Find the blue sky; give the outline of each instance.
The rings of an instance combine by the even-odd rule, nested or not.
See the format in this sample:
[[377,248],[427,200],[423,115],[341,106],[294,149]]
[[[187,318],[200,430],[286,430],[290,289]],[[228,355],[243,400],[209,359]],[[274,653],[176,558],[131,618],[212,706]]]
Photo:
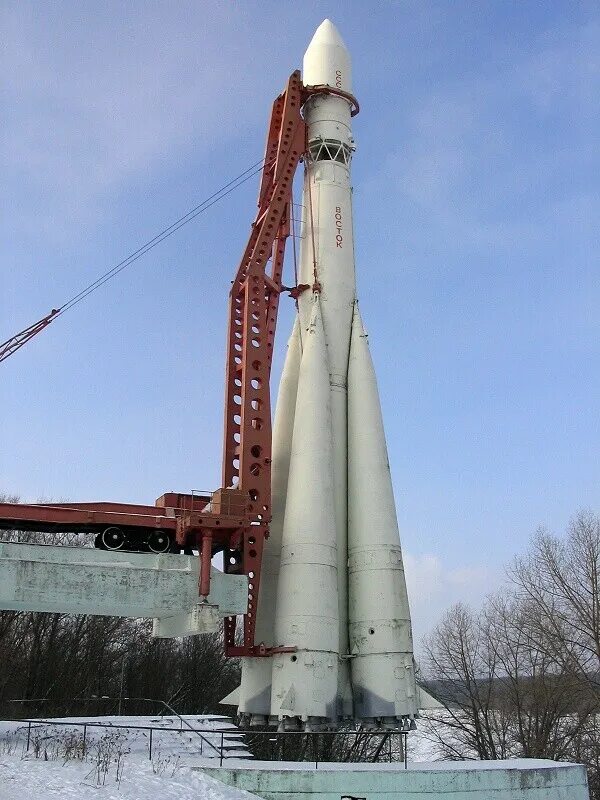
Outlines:
[[[0,20],[6,47],[0,58],[3,117],[2,158],[3,188],[0,341],[62,302],[261,156],[270,105],[325,15],[334,20],[352,53],[355,90],[363,109],[354,122],[358,148],[353,167],[359,296],[378,372],[417,637],[456,599],[475,601],[499,581],[504,563],[523,548],[538,524],[560,531],[578,507],[598,508],[600,430],[598,421],[600,333],[598,309],[600,8],[596,2],[283,2],[109,2],[3,3]],[[219,486],[227,291],[254,213],[256,185],[251,181],[61,319],[0,367],[0,490],[35,499],[151,501],[164,491]],[[276,371],[290,325],[291,303],[283,301]]]

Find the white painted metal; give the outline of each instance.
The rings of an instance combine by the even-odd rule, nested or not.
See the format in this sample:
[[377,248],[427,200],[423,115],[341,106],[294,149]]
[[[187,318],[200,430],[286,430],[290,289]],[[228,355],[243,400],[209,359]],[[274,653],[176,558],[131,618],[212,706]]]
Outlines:
[[327,355],[319,295],[313,297],[313,314],[305,336],[299,376],[283,533],[275,631],[277,646],[296,645],[298,652],[273,655],[272,712],[285,725],[295,726],[300,720],[310,727],[336,722],[337,715],[338,629],[337,552],[333,488],[331,406]]
[[13,543],[0,543],[0,608],[8,610],[115,616],[135,618],[169,618],[172,634],[159,624],[156,629],[159,634],[179,636],[206,632],[207,625],[213,631],[219,626],[213,609],[218,608],[219,617],[245,613],[247,606],[247,580],[245,576],[225,575],[214,567],[211,572],[211,591],[207,604],[198,604],[199,559],[193,556],[116,553],[97,549]]
[[414,671],[412,632],[395,505],[377,383],[366,336],[356,304],[353,321],[348,376],[348,509],[349,623],[352,679],[356,718],[372,724],[395,725],[398,721],[411,722],[418,713],[418,699]]
[[[299,282],[313,288],[299,295],[300,334],[304,350],[300,364],[290,463],[280,454],[273,466],[273,491],[287,491],[275,620],[275,645],[299,647],[298,654],[274,656],[270,715],[291,725],[308,722],[309,727],[353,717],[380,727],[410,726],[416,714],[419,698],[414,680],[411,628],[393,494],[376,380],[356,302],[350,166],[354,145],[351,128],[351,104],[347,98],[324,91],[312,95],[303,107],[308,139],[303,190]],[[348,51],[333,24],[326,19],[316,32],[304,57],[303,78],[305,85],[328,86],[351,94],[351,69]],[[241,684],[240,711],[252,710],[250,697],[268,684],[264,665],[261,680]],[[285,374],[278,402],[289,390]],[[262,702],[259,721],[267,721]],[[290,446],[280,439],[277,446]]]
[[[301,353],[299,321],[297,317],[290,337],[279,389],[274,420],[272,442],[272,518],[269,537],[265,544],[262,564],[256,627],[255,641],[271,647],[274,643],[274,634],[277,588],[280,566],[283,526],[286,501]],[[266,724],[271,713],[271,687],[272,665],[270,658],[244,658],[242,662],[242,676],[239,699],[239,714],[250,715],[249,724],[254,725]]]
[[[317,281],[320,285],[322,317],[326,337],[332,413],[334,499],[338,553],[339,653],[348,655],[347,591],[347,370],[355,287],[350,161],[354,146],[350,122],[350,103],[344,99],[330,94],[318,94],[311,97],[304,108],[310,154],[305,161],[302,237],[300,257],[300,281],[311,286]],[[318,27],[304,56],[303,80],[306,85],[326,85],[351,92],[350,58],[349,54],[336,28],[328,19]],[[340,716],[352,716],[352,698],[347,660],[341,660],[338,666],[338,712]],[[312,293],[306,292],[299,297],[299,309],[305,328],[312,306]]]
[[303,61],[303,81],[305,85],[327,85],[339,88],[347,92],[352,93],[351,76],[351,64],[348,50],[336,27],[329,19],[325,19],[317,29],[305,53]]
[[[424,689],[417,684],[418,707],[420,711],[438,710],[443,708],[443,705]],[[219,704],[238,707],[240,702],[240,688],[239,686],[233,690],[229,694],[219,701]]]

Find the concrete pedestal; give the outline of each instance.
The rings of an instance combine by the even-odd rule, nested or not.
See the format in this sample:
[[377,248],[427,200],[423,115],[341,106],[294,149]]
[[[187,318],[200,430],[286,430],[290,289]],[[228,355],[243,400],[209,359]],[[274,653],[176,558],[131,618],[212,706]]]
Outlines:
[[265,800],[339,800],[344,796],[369,800],[589,800],[586,771],[583,765],[524,759],[492,762],[437,762],[429,764],[414,764],[405,770],[398,764],[325,764],[310,768],[305,764],[262,762],[232,767],[200,768],[208,775],[230,786],[248,791]]

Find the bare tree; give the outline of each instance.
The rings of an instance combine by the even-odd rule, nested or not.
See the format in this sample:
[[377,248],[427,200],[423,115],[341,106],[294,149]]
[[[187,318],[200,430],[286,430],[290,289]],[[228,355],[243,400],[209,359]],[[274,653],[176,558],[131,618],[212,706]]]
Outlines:
[[565,759],[569,757],[588,720],[590,707],[582,713],[581,683],[566,664],[559,664],[550,654],[538,632],[532,637],[532,628],[536,623],[536,610],[527,600],[507,597],[503,594],[489,597],[482,610],[476,614],[462,606],[456,606],[449,611],[426,642],[428,674],[436,679],[437,694],[445,710],[431,716],[426,726],[429,738],[434,740],[445,757],[491,759],[521,757]]
[[543,647],[558,668],[564,668],[578,675],[581,681],[586,684],[588,702],[598,702],[600,698],[600,518],[590,511],[580,511],[571,522],[565,538],[561,539],[542,529],[537,532],[528,553],[523,557],[516,559],[509,571],[510,577],[520,597],[525,598],[532,610],[532,635]]
[[600,797],[600,518],[587,510],[576,515],[563,539],[538,530],[526,555],[515,560],[508,571],[509,582],[499,594],[489,597],[477,613],[459,605],[450,609],[426,641],[426,672],[434,691],[444,706],[444,711],[432,714],[425,724],[426,732],[442,757],[490,759],[512,757],[531,757],[579,761],[588,765],[591,797]]
[[509,576],[519,596],[531,608],[530,629],[532,645],[544,651],[554,671],[570,675],[568,720],[577,720],[577,732],[569,743],[566,756],[588,765],[591,798],[600,798],[600,581],[600,516],[589,510],[582,510],[571,520],[564,538],[560,538],[543,529],[538,530],[526,555],[515,560],[509,571]]
[[558,665],[550,654],[545,639],[532,636],[532,629],[536,623],[536,610],[528,600],[508,598],[505,593],[489,598],[484,611],[484,618],[489,646],[494,655],[496,671],[492,703],[497,716],[502,719],[508,752],[512,755],[534,758],[568,759],[587,716],[581,717],[572,713],[574,708],[580,705],[580,683],[567,664]]
[[458,603],[448,611],[425,642],[425,667],[427,675],[434,681],[436,695],[444,707],[444,711],[432,715],[425,727],[430,738],[434,741],[443,757],[462,759],[467,758],[498,759],[505,758],[508,753],[505,729],[501,717],[497,715],[493,705],[493,691],[496,674],[496,656],[487,636],[486,626],[483,616]]

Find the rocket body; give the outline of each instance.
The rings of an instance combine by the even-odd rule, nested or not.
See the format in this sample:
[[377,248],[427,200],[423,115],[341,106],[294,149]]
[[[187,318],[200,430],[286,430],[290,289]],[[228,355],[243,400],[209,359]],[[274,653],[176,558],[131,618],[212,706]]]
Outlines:
[[[341,657],[338,668],[338,716],[352,718],[352,708],[348,658],[347,503],[347,376],[353,308],[356,294],[352,221],[352,195],[350,166],[354,143],[351,127],[351,107],[348,99],[330,94],[315,94],[305,103],[304,112],[308,130],[308,152],[305,159],[299,278],[301,283],[319,288],[324,331],[327,344],[333,447],[333,487],[338,563],[337,575],[339,651]],[[309,86],[327,85],[351,94],[351,68],[349,54],[337,30],[327,19],[316,32],[303,59],[303,82]],[[305,331],[312,300],[312,292],[308,291],[299,296],[300,329]]]
[[280,721],[290,720],[294,729],[299,722],[316,729],[337,719],[337,695],[339,654],[337,533],[335,519],[333,473],[333,443],[327,351],[319,295],[313,297],[313,311],[304,337],[299,376],[282,541],[275,624],[276,642],[293,641],[298,651],[273,655],[271,709]]
[[399,719],[408,717],[410,725],[416,712],[417,692],[415,683],[411,623],[393,491],[376,378],[360,314],[356,306],[353,321],[348,376],[349,391],[348,418],[349,439],[348,456],[348,519],[349,629],[352,680],[355,717],[370,727],[395,727]]
[[330,729],[345,720],[357,720],[372,727],[408,727],[417,714],[411,627],[394,500],[376,380],[356,299],[351,176],[350,170],[354,146],[351,125],[351,66],[348,52],[334,25],[326,19],[315,33],[303,60],[304,85],[332,87],[310,95],[303,109],[308,135],[303,188],[299,283],[311,286],[298,297],[298,314],[288,349],[275,414],[273,449],[273,519],[265,553],[257,619],[257,640],[274,647],[296,647],[296,653],[277,653],[270,659],[243,659],[239,710],[252,724],[277,723],[282,729]]

